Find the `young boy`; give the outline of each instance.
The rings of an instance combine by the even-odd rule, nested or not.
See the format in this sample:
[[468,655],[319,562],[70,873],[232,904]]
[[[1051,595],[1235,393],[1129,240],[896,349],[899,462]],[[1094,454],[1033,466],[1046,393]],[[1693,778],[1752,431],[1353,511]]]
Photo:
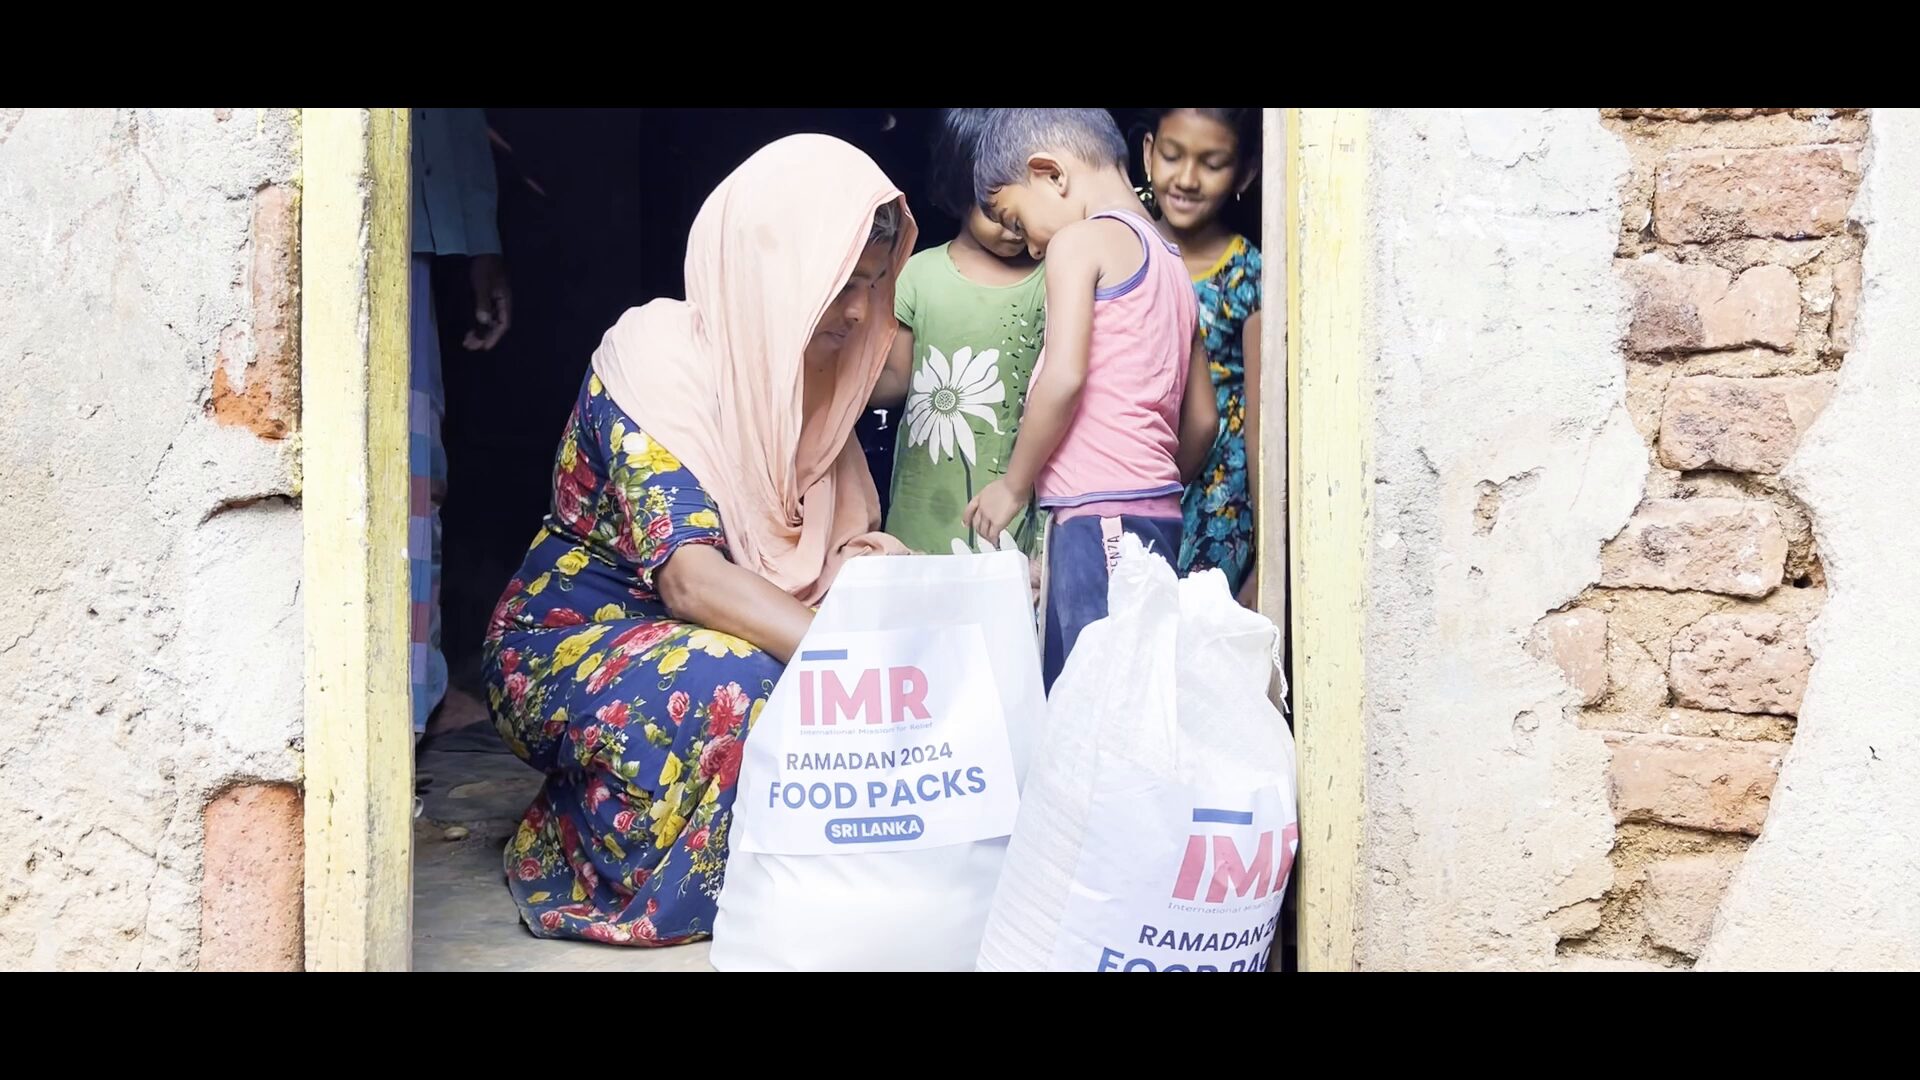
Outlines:
[[[986,110],[944,110],[933,142],[930,202],[964,224],[956,240],[913,256],[896,285],[896,316],[901,325],[886,367],[870,401],[874,408],[906,408],[899,420],[890,505],[884,529],[915,551],[947,555],[955,540],[977,547],[963,512],[977,491],[1006,472],[1042,333],[1045,276],[1038,260],[1029,256],[1024,238],[993,221],[975,204],[972,191],[972,148]],[[1011,521],[1016,540],[1032,554],[1040,538],[1023,503]]]
[[987,109],[974,145],[974,201],[1005,228],[1023,235],[1034,258],[1046,257],[1047,336],[1007,472],[976,495],[965,511],[970,526],[981,535],[997,536],[1034,494],[1050,516],[1042,557],[1045,622],[1043,675],[1050,690],[1083,627],[1107,614],[1107,574],[1120,532],[1130,532],[1171,562],[1178,555],[1182,533],[1181,497],[1185,482],[1196,475],[1217,433],[1217,406],[1197,329],[1197,301],[1181,255],[1156,230],[1126,176],[1127,145],[1109,113],[1098,109]]

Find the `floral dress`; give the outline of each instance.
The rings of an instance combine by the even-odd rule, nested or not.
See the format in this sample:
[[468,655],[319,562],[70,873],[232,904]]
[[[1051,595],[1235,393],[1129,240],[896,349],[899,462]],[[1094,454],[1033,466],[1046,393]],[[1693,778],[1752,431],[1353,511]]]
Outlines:
[[683,545],[726,546],[716,505],[670,451],[643,433],[589,374],[557,452],[551,511],[493,614],[485,646],[487,691],[496,726],[513,751],[548,777],[504,853],[509,884],[526,924],[537,936],[644,946],[675,944],[711,935],[744,740],[780,674],[782,665],[742,639],[672,619],[659,598],[653,575]]
[[1254,528],[1246,465],[1244,337],[1245,322],[1260,309],[1261,253],[1243,237],[1235,237],[1213,269],[1194,279],[1199,303],[1199,329],[1207,355],[1221,423],[1219,432],[1200,475],[1187,487],[1183,499],[1184,528],[1178,568],[1184,573],[1216,567],[1224,571],[1236,593],[1251,570]]

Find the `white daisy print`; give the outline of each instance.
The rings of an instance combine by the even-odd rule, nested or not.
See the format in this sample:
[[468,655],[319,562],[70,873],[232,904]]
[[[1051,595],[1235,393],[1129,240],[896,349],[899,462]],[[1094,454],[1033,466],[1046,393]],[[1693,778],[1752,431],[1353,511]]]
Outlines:
[[997,435],[1000,431],[994,406],[1004,403],[1006,392],[998,371],[999,349],[988,349],[975,354],[970,347],[961,347],[949,361],[937,348],[929,347],[926,361],[915,373],[905,412],[909,447],[927,444],[931,460],[937,464],[943,453],[950,458],[960,456],[970,469],[976,458],[975,438],[967,417],[974,416],[986,421]]

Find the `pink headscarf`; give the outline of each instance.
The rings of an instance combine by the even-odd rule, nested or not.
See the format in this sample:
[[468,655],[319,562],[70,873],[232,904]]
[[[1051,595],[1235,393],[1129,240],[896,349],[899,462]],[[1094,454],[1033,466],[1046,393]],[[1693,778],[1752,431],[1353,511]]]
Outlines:
[[[859,554],[905,552],[897,540],[878,532],[880,503],[853,428],[879,377],[897,328],[893,313],[894,284],[918,233],[900,193],[868,155],[839,139],[810,133],[781,139],[760,150],[726,178],[705,202],[689,233],[685,271],[688,301],[657,300],[629,311],[607,332],[591,363],[616,404],[696,476],[718,507],[732,559],[810,605],[824,596],[845,559]],[[866,319],[849,334],[841,353],[831,402],[810,427],[802,427],[803,353],[822,315],[844,286],[865,249],[876,209],[891,202],[900,205],[902,227],[891,266]]]

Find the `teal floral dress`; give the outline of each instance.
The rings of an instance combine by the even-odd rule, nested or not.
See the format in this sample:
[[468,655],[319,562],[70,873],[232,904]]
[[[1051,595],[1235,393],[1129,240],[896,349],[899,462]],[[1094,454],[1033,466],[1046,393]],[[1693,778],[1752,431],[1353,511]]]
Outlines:
[[1184,528],[1178,568],[1183,573],[1217,567],[1224,571],[1235,592],[1243,585],[1251,568],[1254,527],[1247,472],[1247,449],[1244,431],[1245,403],[1244,331],[1248,319],[1260,309],[1261,253],[1244,237],[1235,237],[1215,267],[1194,281],[1199,303],[1199,328],[1208,358],[1220,419],[1219,433],[1199,477],[1186,489],[1183,499]]
[[653,576],[677,549],[693,543],[726,548],[718,508],[668,448],[653,441],[610,399],[596,375],[587,376],[557,455],[551,511],[493,614],[485,646],[488,697],[497,728],[514,752],[548,777],[504,853],[510,888],[526,924],[538,936],[641,946],[676,944],[709,936],[723,877],[732,807],[745,738],[781,673],[781,665],[742,639],[673,619],[659,599]]

